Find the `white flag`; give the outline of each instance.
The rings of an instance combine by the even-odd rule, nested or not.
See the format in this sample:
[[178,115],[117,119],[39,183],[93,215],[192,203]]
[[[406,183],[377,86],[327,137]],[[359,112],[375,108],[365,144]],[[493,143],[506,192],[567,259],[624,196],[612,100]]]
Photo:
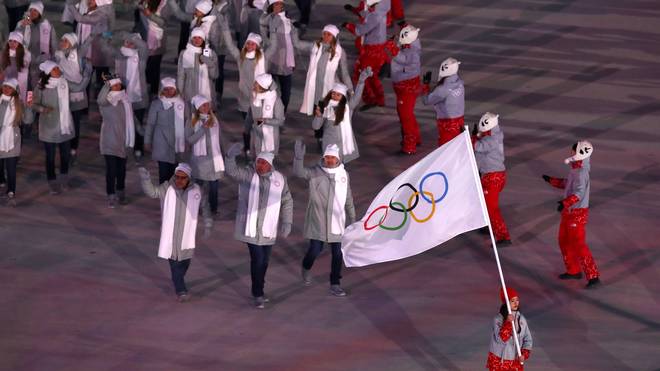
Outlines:
[[418,254],[445,242],[458,235],[488,225],[486,212],[477,169],[469,134],[466,129],[463,133],[434,151],[398,176],[383,188],[373,201],[362,219],[346,228],[342,241],[342,248],[344,261],[347,267],[362,266],[400,259]]

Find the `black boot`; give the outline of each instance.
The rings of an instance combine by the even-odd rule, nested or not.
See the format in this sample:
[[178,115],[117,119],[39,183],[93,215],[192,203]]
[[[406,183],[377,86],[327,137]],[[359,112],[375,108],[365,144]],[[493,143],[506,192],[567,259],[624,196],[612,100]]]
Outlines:
[[584,287],[587,289],[593,289],[600,285],[601,283],[598,277],[590,279],[589,278],[587,285]]
[[558,278],[563,280],[574,279],[582,279],[582,274],[581,272],[576,274],[563,273],[558,276]]

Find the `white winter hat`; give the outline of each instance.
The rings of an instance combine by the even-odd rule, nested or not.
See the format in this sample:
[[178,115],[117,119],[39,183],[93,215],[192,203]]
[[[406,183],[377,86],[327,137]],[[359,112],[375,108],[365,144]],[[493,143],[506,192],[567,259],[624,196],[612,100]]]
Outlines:
[[104,6],[107,5],[111,5],[113,2],[113,0],[96,0],[96,3],[98,7]]
[[336,38],[340,31],[338,27],[332,24],[325,25],[322,31],[325,32],[327,32],[331,34]]
[[199,109],[202,105],[206,103],[210,103],[210,99],[203,95],[195,95],[191,100],[191,102],[195,108],[195,109]]
[[420,29],[415,27],[411,25],[408,25],[401,29],[399,36],[399,40],[400,44],[405,45],[411,44],[418,39],[418,34],[419,36]]
[[575,153],[576,154],[564,160],[565,165],[571,162],[581,161],[587,159],[592,155],[594,148],[590,142],[585,140],[586,141],[578,141],[576,145]]
[[333,156],[339,159],[340,158],[339,153],[339,147],[335,144],[331,144],[327,146],[326,146],[325,150],[323,154],[324,158],[326,156]]
[[272,166],[273,164],[274,156],[275,156],[273,152],[261,152],[257,155],[257,159],[262,159],[266,161]]
[[36,1],[29,4],[29,8],[27,9],[34,9],[43,15],[44,8],[44,4],[40,1]]
[[333,86],[331,90],[334,92],[341,94],[346,97],[348,89],[346,85],[342,84],[343,83],[336,82]]
[[171,87],[176,88],[176,79],[172,77],[166,77],[161,79],[161,84],[162,88],[166,88]]
[[175,168],[175,172],[176,172],[180,171],[184,173],[190,178],[192,173],[192,169],[190,165],[182,162],[183,163],[179,163],[177,167]]
[[268,4],[270,5],[274,4],[278,2],[284,2],[284,0],[268,0]]
[[190,37],[191,41],[193,37],[199,37],[205,40],[206,40],[206,34],[204,30],[202,28],[196,27],[191,32]]
[[460,62],[454,58],[450,57],[443,61],[439,69],[439,78],[450,76],[457,74],[459,68]]
[[58,64],[52,61],[48,60],[43,62],[39,65],[39,70],[47,74],[50,74],[52,70],[56,67],[60,68],[59,67]]
[[7,86],[11,87],[15,90],[17,90],[18,86],[18,80],[15,78],[8,78],[4,80],[2,84],[3,86]]
[[262,41],[262,37],[259,34],[253,33],[252,32],[248,34],[246,41],[251,41],[255,43],[259,46],[261,46]]
[[10,32],[8,36],[8,41],[15,41],[21,44],[23,44],[24,38],[22,33],[15,31],[11,32]]
[[204,0],[197,2],[194,9],[198,10],[204,14],[208,14],[212,9],[213,8],[213,4],[211,1],[207,0]]
[[499,115],[493,113],[487,112],[483,114],[479,122],[478,129],[479,132],[486,132],[493,129],[494,127],[498,125],[498,121]]
[[368,7],[379,3],[382,0],[366,0],[366,4]]
[[254,0],[253,2],[253,6],[257,9],[263,10],[264,7],[266,3],[266,0]]
[[266,74],[262,74],[255,77],[255,81],[259,84],[258,85],[265,89],[269,89],[273,82],[273,78],[271,74],[265,73]]
[[108,79],[108,83],[110,87],[114,85],[121,84],[122,84],[122,82],[120,78],[114,78],[109,80]]
[[74,33],[66,33],[62,35],[61,39],[65,39],[66,40],[70,43],[72,47],[75,47],[78,43],[78,36]]

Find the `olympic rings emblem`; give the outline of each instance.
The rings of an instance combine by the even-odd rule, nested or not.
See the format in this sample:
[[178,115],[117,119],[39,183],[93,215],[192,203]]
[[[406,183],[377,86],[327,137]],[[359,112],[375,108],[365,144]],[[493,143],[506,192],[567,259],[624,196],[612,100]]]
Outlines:
[[[405,183],[399,186],[395,192],[396,193],[403,188],[409,188],[412,192],[405,206],[402,202],[394,201],[394,196],[390,199],[389,204],[379,206],[370,213],[363,224],[364,229],[368,231],[377,228],[389,231],[401,230],[408,220],[408,214],[416,223],[425,223],[432,219],[436,211],[436,205],[444,199],[447,195],[449,187],[449,183],[446,175],[442,172],[432,172],[423,176],[419,184],[419,190],[409,183]],[[441,176],[444,182],[444,192],[436,199],[432,192],[424,190],[425,181],[434,176]],[[423,218],[418,217],[414,212],[419,203],[420,196],[425,201],[431,205],[431,210],[427,216]],[[403,219],[399,225],[393,226],[389,226],[383,225],[389,215],[389,209],[403,214]],[[370,226],[369,223],[373,216],[383,209],[385,214],[379,219],[378,223]]]

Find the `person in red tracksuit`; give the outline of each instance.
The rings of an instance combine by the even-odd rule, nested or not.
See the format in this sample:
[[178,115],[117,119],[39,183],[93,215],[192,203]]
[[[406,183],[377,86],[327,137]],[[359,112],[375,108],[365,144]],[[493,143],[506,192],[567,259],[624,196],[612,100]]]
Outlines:
[[498,246],[511,245],[510,235],[500,212],[499,203],[499,194],[503,189],[506,182],[506,176],[504,160],[503,133],[499,124],[499,115],[488,112],[482,116],[473,133],[472,140],[473,138],[475,157],[479,171],[486,204],[494,235]]
[[357,24],[349,23],[344,23],[343,27],[358,37],[363,37],[363,43],[355,66],[353,77],[355,86],[361,71],[367,67],[371,67],[373,74],[366,82],[362,97],[365,104],[360,110],[365,110],[377,106],[384,106],[384,92],[382,84],[379,78],[379,74],[381,69],[385,63],[389,62],[389,58],[385,50],[387,38],[386,27],[386,18],[385,14],[377,10],[376,6],[381,0],[366,0],[367,11],[361,23]]
[[421,92],[420,74],[421,72],[421,44],[418,38],[420,29],[414,27],[410,25],[405,25],[401,30],[399,34],[399,46],[395,45],[394,41],[388,41],[388,50],[390,50],[393,56],[391,63],[391,76],[397,101],[397,112],[401,123],[402,145],[401,151],[405,154],[411,155],[416,153],[417,146],[421,144],[421,139],[419,127],[414,111],[417,98]]
[[448,142],[462,132],[464,124],[464,115],[465,91],[463,82],[458,75],[458,71],[460,62],[453,58],[449,58],[442,62],[439,71],[439,81],[433,91],[430,91],[428,73],[424,76],[424,84],[423,91],[425,95],[423,101],[425,105],[433,105],[436,113],[438,132],[438,145],[440,146]]
[[547,175],[542,176],[544,180],[554,187],[564,189],[564,198],[558,202],[557,210],[561,213],[561,221],[559,229],[558,240],[564,263],[567,271],[559,275],[559,279],[581,279],[583,271],[588,281],[586,288],[593,288],[600,284],[599,272],[586,241],[586,224],[588,219],[590,183],[589,173],[590,169],[590,158],[594,149],[593,145],[587,141],[579,141],[572,146],[572,156],[566,159],[565,163],[571,167],[568,178],[564,179],[551,177]]

